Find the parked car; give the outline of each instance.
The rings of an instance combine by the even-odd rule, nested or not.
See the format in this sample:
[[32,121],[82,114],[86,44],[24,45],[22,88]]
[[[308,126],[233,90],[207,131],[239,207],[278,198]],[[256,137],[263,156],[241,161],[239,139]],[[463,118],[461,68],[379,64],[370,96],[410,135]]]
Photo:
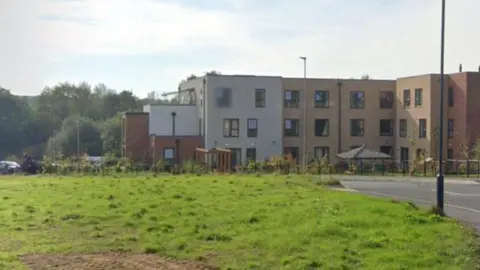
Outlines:
[[22,171],[21,167],[18,163],[11,161],[0,161],[0,174],[12,174],[17,173]]

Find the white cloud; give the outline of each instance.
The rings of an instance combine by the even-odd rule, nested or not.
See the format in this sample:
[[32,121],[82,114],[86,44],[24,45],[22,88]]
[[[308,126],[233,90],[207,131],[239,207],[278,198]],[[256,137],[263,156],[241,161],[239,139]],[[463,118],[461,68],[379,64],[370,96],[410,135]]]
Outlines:
[[[344,0],[306,0],[296,3],[284,0],[271,1],[227,0],[235,6],[232,11],[200,9],[178,4],[172,0],[163,3],[159,0],[84,0],[78,1],[54,0],[2,0],[0,4],[0,33],[2,37],[0,44],[0,84],[15,90],[37,91],[46,83],[57,79],[56,74],[45,74],[44,68],[49,62],[68,61],[68,56],[82,54],[116,54],[181,53],[196,48],[220,45],[235,51],[235,55],[224,55],[225,65],[213,67],[207,62],[201,71],[189,66],[172,69],[167,66],[158,74],[169,74],[152,80],[158,80],[159,85],[151,86],[151,90],[160,88],[171,89],[183,77],[191,73],[214,69],[220,70],[225,73],[270,74],[289,76],[302,76],[302,64],[298,56],[308,56],[308,76],[346,77],[357,76],[368,73],[373,77],[395,77],[419,73],[436,72],[439,64],[440,14],[440,1],[434,0],[375,1],[370,0],[360,3]],[[461,61],[466,69],[477,69],[480,62],[477,49],[480,45],[480,18],[475,14],[480,8],[479,0],[463,0],[459,1],[448,1],[447,22],[446,71],[455,71]],[[133,77],[128,87],[137,87]],[[72,75],[71,81],[83,80]],[[126,78],[111,83],[128,82]],[[52,20],[58,16],[65,20]],[[137,86],[144,88],[148,85]]]

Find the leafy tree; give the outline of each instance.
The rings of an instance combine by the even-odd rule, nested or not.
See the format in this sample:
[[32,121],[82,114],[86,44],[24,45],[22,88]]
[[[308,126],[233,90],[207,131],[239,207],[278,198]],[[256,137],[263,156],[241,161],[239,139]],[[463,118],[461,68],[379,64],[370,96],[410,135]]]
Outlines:
[[119,157],[121,154],[121,130],[122,132],[121,123],[121,117],[119,113],[117,116],[109,119],[102,124],[100,129],[101,131],[101,136],[103,153],[109,153]]
[[32,116],[32,112],[27,102],[24,100],[11,94],[10,91],[0,87],[0,158],[12,154],[19,154],[22,148],[31,144],[30,139],[34,136],[34,132],[29,128],[33,125]]
[[63,156],[72,156],[77,155],[77,150],[80,155],[85,153],[92,156],[98,156],[102,155],[102,143],[99,129],[92,120],[76,116],[71,116],[63,121],[60,131],[50,138],[47,144],[47,154],[53,157],[56,153],[61,152]]

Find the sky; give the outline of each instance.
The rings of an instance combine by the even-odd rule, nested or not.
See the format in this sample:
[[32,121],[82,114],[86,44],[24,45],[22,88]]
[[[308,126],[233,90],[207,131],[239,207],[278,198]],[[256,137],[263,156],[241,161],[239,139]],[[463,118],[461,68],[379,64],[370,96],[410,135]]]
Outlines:
[[[105,83],[110,89],[131,90],[140,97],[152,91],[161,92],[176,90],[180,81],[191,74],[202,75],[205,71],[216,70],[224,74],[274,75],[289,77],[303,77],[303,63],[298,56],[307,56],[307,77],[359,78],[366,73],[374,79],[391,79],[419,74],[439,72],[441,0],[300,0],[296,1],[274,0],[0,0],[0,85],[16,94],[31,95],[40,93],[44,87],[67,81],[73,83],[85,81],[91,84]],[[445,72],[457,72],[460,62],[467,71],[477,71],[480,64],[480,15],[480,0],[447,0],[446,25]]]

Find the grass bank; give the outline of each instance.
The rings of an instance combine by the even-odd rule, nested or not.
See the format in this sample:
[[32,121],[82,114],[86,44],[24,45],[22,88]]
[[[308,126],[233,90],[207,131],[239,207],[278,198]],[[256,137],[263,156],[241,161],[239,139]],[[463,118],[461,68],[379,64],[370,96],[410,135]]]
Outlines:
[[18,255],[37,253],[58,253],[108,251],[123,251],[157,253],[168,257],[199,261],[222,268],[241,269],[466,269],[470,266],[474,269],[475,249],[473,233],[452,220],[426,214],[413,205],[366,197],[361,195],[329,190],[301,176],[183,176],[137,177],[17,177],[0,179],[0,269],[23,269]]

